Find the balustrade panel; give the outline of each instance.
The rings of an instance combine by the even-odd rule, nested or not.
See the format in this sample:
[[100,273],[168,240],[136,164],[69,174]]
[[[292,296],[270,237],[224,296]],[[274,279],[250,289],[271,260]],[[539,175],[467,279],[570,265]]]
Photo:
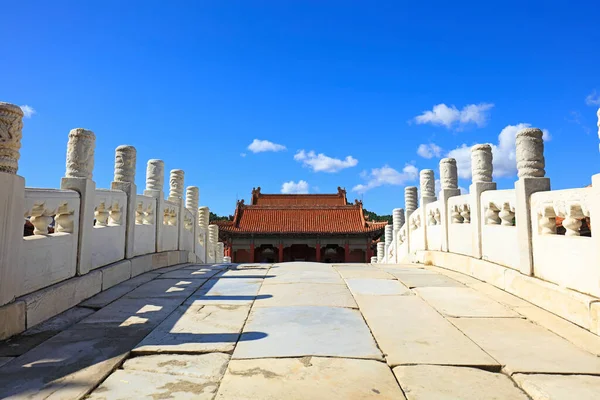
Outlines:
[[441,216],[441,208],[443,204],[440,200],[427,204],[425,212],[427,228],[426,232],[427,236],[427,250],[442,251],[443,231]]
[[482,259],[490,261],[519,271],[519,254],[518,237],[515,218],[516,197],[516,193],[514,189],[511,190],[492,190],[483,192],[481,196],[482,246]]
[[541,192],[535,193],[531,196],[532,236],[534,271],[534,276],[578,291],[600,297],[600,266],[593,263],[595,252],[590,230],[590,207],[592,199],[592,188],[583,188]]
[[156,198],[149,196],[141,195],[137,195],[135,208],[136,212],[136,220],[134,234],[134,255],[137,256],[156,252]]
[[127,209],[127,195],[122,191],[118,190],[96,189],[94,203],[94,227],[92,231],[92,269],[98,268],[125,259],[125,242],[126,228],[125,224]]
[[473,233],[471,223],[470,213],[471,195],[466,195],[456,196],[448,199],[448,211],[449,221],[448,230],[449,252],[472,256],[473,252]]
[[80,195],[75,191],[69,190],[26,188],[24,210],[25,226],[18,271],[19,277],[16,282],[19,287],[16,291],[17,296],[27,294],[72,277],[76,274],[79,225]]

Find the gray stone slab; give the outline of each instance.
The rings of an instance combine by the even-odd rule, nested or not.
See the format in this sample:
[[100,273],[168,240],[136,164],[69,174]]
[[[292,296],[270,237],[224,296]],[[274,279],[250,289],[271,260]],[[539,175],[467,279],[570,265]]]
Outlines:
[[[78,323],[72,329],[88,330],[98,328],[127,328],[130,330],[138,330],[142,332],[144,336],[157,326],[181,304],[181,299],[175,298],[123,298],[114,302]],[[115,329],[116,333],[120,329]]]
[[512,308],[515,307],[533,307],[532,304],[518,297],[511,294],[488,283],[478,281],[475,283],[469,284],[469,286],[480,293],[485,295],[490,298],[504,305]]
[[207,383],[202,379],[195,378],[184,376],[151,373],[139,371],[125,370],[117,370],[102,383],[88,398],[91,400],[117,400],[146,399],[150,400],[165,399],[213,399],[218,386],[216,383]]
[[521,318],[521,315],[484,295],[479,293],[473,289],[470,288],[464,287],[422,287],[415,289],[418,295],[422,297],[425,301],[444,315],[452,317],[505,317]]
[[512,373],[520,372],[525,373],[593,374],[600,374],[600,358],[593,355],[575,346],[566,340],[543,328],[523,319],[509,318],[460,318],[451,320],[461,331],[474,341],[484,350],[504,365],[507,372]]
[[388,367],[382,363],[370,360],[342,359],[314,357],[306,357],[297,359],[278,359],[232,360],[221,383],[216,399],[276,399],[299,400],[365,399],[390,399],[399,400],[405,398]]
[[465,285],[442,274],[435,274],[411,273],[398,272],[393,275],[405,285],[410,288],[425,287],[465,287]]
[[330,267],[328,269],[318,270],[275,270],[275,272],[273,267],[268,274],[273,276],[264,280],[264,285],[296,283],[311,283],[334,284],[343,284],[343,280],[337,272]]
[[371,267],[370,268],[364,267],[337,267],[339,274],[345,279],[352,279],[356,278],[365,279],[363,278],[372,279],[395,279],[393,276],[379,269]]
[[250,309],[250,306],[211,305],[209,306],[181,306],[145,338],[132,352],[138,354],[167,353],[180,353],[232,352],[239,338]]
[[331,264],[311,262],[287,262],[285,263],[279,263],[271,265],[271,272],[282,271],[329,271],[333,269]]
[[122,367],[124,370],[133,370],[164,374],[186,376],[203,379],[207,382],[211,382],[218,384],[226,370],[230,357],[228,354],[220,353],[210,353],[208,354],[191,355],[179,354],[163,354],[135,357],[126,361]]
[[171,272],[179,270],[185,267],[189,267],[191,265],[186,263],[187,264],[181,264],[160,268],[152,271],[152,272],[160,274],[170,273]]
[[179,298],[184,299],[188,297],[206,281],[202,279],[156,279],[140,286],[125,296],[127,298]]
[[195,268],[190,268],[180,269],[163,274],[158,278],[165,279],[182,279],[186,280],[191,279],[207,279],[212,277],[223,270],[218,269],[214,269],[209,267],[197,267]]
[[86,300],[79,304],[80,306],[95,309],[99,309],[111,303],[145,283],[146,283],[161,275],[153,272],[149,272],[135,277],[114,286]]
[[269,266],[249,266],[230,268],[226,270],[223,270],[218,273],[217,277],[231,277],[254,278],[261,279],[267,275],[268,275],[270,268]]
[[1,367],[6,364],[10,361],[14,359],[14,357],[0,357],[0,367]]
[[346,283],[354,296],[367,295],[381,296],[388,295],[412,295],[413,293],[406,287],[396,280],[376,279],[346,279]]
[[489,369],[499,369],[500,365],[424,301],[416,296],[357,296],[356,300],[379,346],[386,355],[386,359],[389,365],[393,366],[411,364],[419,364],[479,366]]
[[256,279],[248,279],[238,278],[234,279],[225,278],[221,279],[210,279],[184,303],[188,305],[212,305],[216,304],[227,305],[247,305],[252,304],[256,297],[261,286],[262,280]]
[[120,329],[120,338],[114,335],[107,335],[105,330],[96,325],[95,329],[80,330],[72,329],[64,331],[0,368],[0,398],[69,399],[79,399],[97,385],[121,363],[127,356],[128,351],[141,337],[132,333],[126,328]]
[[533,400],[598,400],[600,392],[600,376],[580,375],[551,375],[529,374],[514,374],[513,378],[528,394]]
[[516,387],[510,378],[500,373],[495,373],[473,368],[445,366],[419,365],[417,366],[403,366],[395,367],[393,371],[408,400],[503,400],[507,399],[516,400],[527,400],[528,398],[520,389]]
[[[295,306],[293,307],[276,307],[254,308],[247,321],[240,341],[236,347],[233,355],[233,359],[280,357],[319,356],[383,359],[366,324],[358,311],[345,308],[325,307]],[[267,335],[257,340],[251,340],[261,335]]]
[[0,356],[6,356],[10,357],[19,356],[23,354],[76,323],[94,313],[94,310],[81,307],[74,307],[42,323],[35,326],[20,334],[0,343]]
[[253,307],[293,306],[324,306],[335,307],[358,308],[352,295],[346,286],[342,284],[333,284],[296,283],[284,285],[263,285],[260,290]]

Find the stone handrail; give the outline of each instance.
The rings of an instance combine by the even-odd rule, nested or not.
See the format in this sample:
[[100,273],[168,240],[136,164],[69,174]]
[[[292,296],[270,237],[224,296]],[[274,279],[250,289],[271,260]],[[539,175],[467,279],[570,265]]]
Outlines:
[[475,145],[472,149],[471,171],[472,181],[468,195],[461,195],[457,185],[456,160],[444,158],[440,163],[442,189],[438,201],[431,195],[431,170],[421,171],[421,208],[416,207],[416,187],[405,188],[407,223],[396,231],[394,257],[377,258],[379,263],[425,262],[464,273],[493,284],[600,335],[600,216],[600,174],[592,176],[592,187],[551,191],[549,178],[545,176],[542,131],[534,128],[527,128],[518,132],[516,138],[516,164],[518,176],[514,189],[497,190],[493,180],[492,147],[488,145]]
[[95,161],[95,133],[81,128],[71,130],[68,135],[65,175],[60,182],[60,189],[25,188],[25,179],[18,175],[18,166],[23,114],[18,106],[0,102],[0,225],[0,329],[0,340],[20,332],[72,307],[83,300],[126,280],[150,270],[186,262],[222,262],[224,258],[224,243],[219,243],[218,230],[208,228],[209,209],[199,206],[199,189],[194,186],[184,187],[184,170],[170,170],[168,195],[163,192],[165,182],[163,161],[155,159],[147,161],[146,188],[139,194],[135,183],[136,148],[127,145],[117,146],[114,155],[114,178],[109,189],[97,189],[93,176]]

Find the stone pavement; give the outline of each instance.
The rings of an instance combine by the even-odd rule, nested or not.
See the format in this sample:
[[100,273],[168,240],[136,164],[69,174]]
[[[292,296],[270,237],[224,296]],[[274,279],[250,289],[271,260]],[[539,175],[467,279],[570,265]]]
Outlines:
[[269,265],[181,265],[147,273],[103,292],[72,309],[0,345],[0,398],[18,399],[244,399],[479,399],[600,399],[600,338],[501,290],[461,274],[437,268],[412,265],[323,264],[298,262]]

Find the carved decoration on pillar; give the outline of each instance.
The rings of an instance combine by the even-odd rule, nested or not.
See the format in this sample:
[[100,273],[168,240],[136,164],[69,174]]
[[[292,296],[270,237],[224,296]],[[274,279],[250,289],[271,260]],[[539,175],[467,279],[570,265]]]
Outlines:
[[169,201],[179,202],[183,199],[184,181],[184,171],[180,169],[175,169],[170,171],[170,178],[169,182],[170,184]]
[[417,209],[418,205],[417,192],[417,188],[413,186],[410,186],[405,188],[405,202],[406,214],[407,218],[410,215]]
[[493,162],[492,147],[488,144],[476,144],[471,149],[471,158],[472,178],[472,182],[492,182],[493,168]]
[[199,201],[199,188],[195,186],[188,186],[186,189],[186,208],[192,211],[192,212],[197,210],[198,209]]
[[420,170],[420,184],[421,196],[422,198],[427,197],[435,197],[435,178],[434,171],[430,169]]
[[208,228],[209,224],[209,208],[205,206],[203,206],[198,208],[198,224],[201,228],[206,229]]
[[157,159],[152,159],[147,162],[146,181],[146,190],[153,190],[162,191],[164,184],[164,161]]
[[77,178],[92,179],[92,175],[94,166],[95,135],[92,131],[80,128],[70,130],[67,150],[66,167],[66,172],[65,176],[68,178]]
[[18,162],[20,155],[23,121],[22,123],[23,113],[20,107],[9,103],[0,102],[0,172],[16,174],[18,170]]
[[395,208],[393,211],[393,223],[394,231],[399,231],[402,227],[404,225],[405,221],[404,209],[402,208]]
[[445,158],[440,161],[439,167],[440,169],[440,180],[442,189],[457,189],[458,185],[457,164],[455,158]]
[[136,154],[136,150],[134,146],[124,145],[116,147],[115,153],[114,182],[124,182],[135,183]]
[[543,133],[539,128],[527,128],[519,131],[516,136],[516,155],[518,174],[519,178],[532,178],[545,176],[545,168]]

